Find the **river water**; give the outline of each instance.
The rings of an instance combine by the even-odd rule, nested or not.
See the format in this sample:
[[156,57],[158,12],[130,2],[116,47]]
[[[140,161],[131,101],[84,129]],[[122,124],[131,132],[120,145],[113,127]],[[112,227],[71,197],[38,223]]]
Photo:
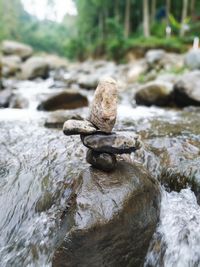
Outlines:
[[[13,109],[6,109],[0,110],[0,201],[1,205],[0,220],[0,267],[46,267],[50,266],[58,235],[62,234],[60,229],[59,218],[65,209],[67,196],[70,194],[68,186],[75,176],[88,165],[85,161],[85,149],[81,144],[79,137],[68,137],[64,136],[61,129],[49,129],[44,127],[44,122],[48,115],[44,112],[39,112],[35,110],[39,100],[38,93],[48,94],[51,80],[44,82],[25,82],[17,84],[19,93],[27,98],[30,104],[29,108],[21,110]],[[196,201],[196,197],[189,187],[178,192],[167,192],[163,187],[161,206],[160,221],[151,243],[146,257],[145,266],[188,267],[200,266],[200,208]],[[174,126],[178,122],[182,123],[181,112],[157,108],[133,107],[124,98],[119,106],[117,128],[134,130],[137,124],[139,131],[143,132],[151,128],[152,120],[158,119],[162,122],[169,122]],[[190,132],[192,136],[199,137],[198,133]],[[84,108],[80,113],[87,112]],[[89,93],[89,100],[92,94]]]

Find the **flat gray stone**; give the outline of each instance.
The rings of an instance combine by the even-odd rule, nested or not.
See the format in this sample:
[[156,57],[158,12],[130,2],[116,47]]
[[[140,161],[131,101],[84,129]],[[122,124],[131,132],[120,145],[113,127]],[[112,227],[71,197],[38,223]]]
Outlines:
[[84,145],[89,148],[95,151],[100,152],[110,153],[119,154],[130,153],[135,151],[141,147],[141,142],[139,136],[132,132],[119,132],[117,133],[108,134],[102,133],[96,133],[91,135],[87,135],[85,136],[81,135],[81,139]]
[[86,120],[68,120],[64,123],[63,130],[64,134],[67,135],[89,134],[91,134],[97,132],[97,130],[94,126],[93,124]]

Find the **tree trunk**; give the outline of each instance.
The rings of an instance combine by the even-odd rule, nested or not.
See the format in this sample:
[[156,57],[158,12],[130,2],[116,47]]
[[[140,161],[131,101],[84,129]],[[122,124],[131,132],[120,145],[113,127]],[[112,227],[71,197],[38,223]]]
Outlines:
[[120,18],[119,9],[119,0],[115,0],[115,6],[114,8],[115,18],[118,23]]
[[188,4],[188,0],[183,0],[182,16],[181,23],[180,36],[183,37],[185,32],[184,27],[184,23],[187,16]]
[[152,0],[151,5],[151,24],[153,24],[155,18],[156,12],[156,0]]
[[166,0],[166,15],[167,21],[167,25],[169,25],[169,20],[170,10],[171,4],[171,0]]
[[99,32],[99,39],[103,39],[104,37],[104,25],[103,16],[103,12],[99,12],[98,20]]
[[143,0],[143,27],[144,35],[145,37],[149,37],[150,36],[149,23],[149,11],[148,0]]
[[191,1],[190,8],[190,13],[192,18],[194,18],[195,12],[195,5],[196,1],[194,0],[189,0]]
[[125,14],[124,29],[124,34],[125,38],[128,38],[130,33],[130,13],[131,3],[130,1],[132,0],[126,0],[125,10]]

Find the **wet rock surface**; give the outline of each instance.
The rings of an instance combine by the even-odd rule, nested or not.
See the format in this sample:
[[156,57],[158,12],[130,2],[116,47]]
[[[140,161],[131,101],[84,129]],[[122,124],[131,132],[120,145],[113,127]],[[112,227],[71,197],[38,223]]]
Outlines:
[[165,106],[169,106],[171,103],[173,98],[172,95],[173,90],[173,86],[171,83],[167,82],[162,82],[156,81],[154,82],[150,82],[141,87],[135,95],[135,99],[137,104],[141,105],[152,106],[150,105]]
[[116,132],[118,133],[113,133],[108,135],[103,133],[99,133],[88,135],[81,135],[81,139],[84,145],[89,148],[95,150],[93,151],[109,153],[120,154],[130,153],[135,151],[140,148],[141,148],[141,142],[139,136],[134,133],[128,132]]
[[53,267],[68,266],[72,267],[79,266],[142,266],[149,242],[154,231],[158,220],[160,197],[158,184],[148,175],[141,165],[134,164],[134,165],[123,162],[118,162],[116,170],[108,174],[91,168],[84,171],[74,182],[72,189],[72,193],[69,199],[69,206],[64,220],[67,225],[65,235],[59,242],[60,244],[54,255],[53,262]]
[[41,103],[38,107],[38,110],[43,110],[50,111],[62,109],[74,109],[88,106],[88,102],[87,97],[82,95],[82,94],[75,90],[66,90],[63,92],[50,97],[46,100]]
[[193,71],[188,73],[187,73],[181,77],[179,81],[174,85],[174,97],[175,101],[179,106],[183,107],[191,105],[195,106],[199,106],[200,104],[200,94],[199,90],[200,76],[200,71]]
[[107,172],[114,170],[116,166],[117,160],[116,161],[116,156],[113,154],[98,152],[91,149],[87,150],[86,161],[94,167],[100,170],[102,170]]
[[77,120],[69,120],[65,122],[63,127],[63,131],[65,135],[69,135],[86,134],[92,134],[96,132],[97,132],[97,130],[92,123],[86,120],[81,121]]

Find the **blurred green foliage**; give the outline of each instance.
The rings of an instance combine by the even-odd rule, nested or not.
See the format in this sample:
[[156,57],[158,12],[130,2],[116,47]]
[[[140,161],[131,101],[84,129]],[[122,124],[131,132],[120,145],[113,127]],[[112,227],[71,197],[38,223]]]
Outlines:
[[[183,38],[178,37],[181,26],[181,18],[183,5],[183,1],[175,1],[171,0],[170,14],[166,14],[166,2],[161,0],[149,0],[149,23],[151,35],[148,39],[143,36],[143,1],[133,0],[115,0],[111,1],[103,0],[74,0],[76,4],[78,12],[78,16],[74,17],[66,15],[62,23],[58,23],[46,20],[40,21],[35,17],[25,12],[20,0],[0,0],[0,41],[6,39],[12,39],[30,44],[37,51],[54,52],[72,59],[78,59],[83,60],[89,56],[98,57],[105,56],[110,59],[114,59],[122,62],[129,51],[145,51],[150,48],[162,48],[169,51],[184,52],[187,48],[187,46],[192,44],[193,38],[200,35],[200,22],[198,19],[198,10],[200,10],[200,1],[195,1],[195,9],[196,15],[192,14],[188,5],[188,16],[183,23],[188,25],[188,30]],[[166,35],[166,26],[170,24],[172,31],[172,36],[167,38]],[[129,27],[128,36],[125,33],[127,29],[127,22]],[[154,13],[152,9],[153,3],[156,3]],[[127,4],[129,3],[130,7],[127,14]],[[57,2],[53,0],[51,4]]]

